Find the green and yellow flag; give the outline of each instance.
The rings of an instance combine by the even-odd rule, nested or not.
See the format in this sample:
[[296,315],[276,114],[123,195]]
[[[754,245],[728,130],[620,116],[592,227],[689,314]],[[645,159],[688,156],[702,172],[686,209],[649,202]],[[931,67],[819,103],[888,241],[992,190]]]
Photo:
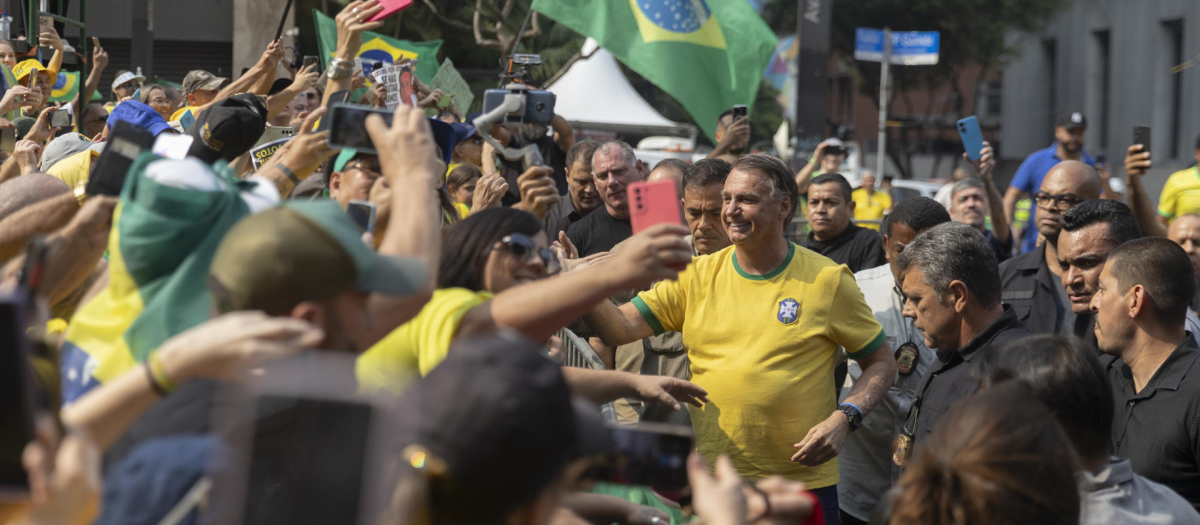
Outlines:
[[740,0],[534,0],[532,8],[584,35],[591,37],[628,67],[652,82],[679,101],[709,137],[714,137],[717,117],[732,105],[752,106],[763,74],[778,40],[748,1]]
[[[390,64],[403,58],[419,60],[414,72],[419,79],[427,84],[431,82],[440,67],[437,55],[443,42],[439,40],[415,42],[387,37],[367,30],[362,36],[363,42],[357,57],[369,62],[379,61]],[[327,67],[337,49],[337,30],[335,21],[314,8],[313,13],[323,67]],[[364,67],[364,73],[370,75],[370,67]]]
[[253,182],[240,181],[224,163],[217,162],[206,175],[225,182],[225,189],[213,191],[187,189],[156,181],[145,174],[150,164],[164,160],[147,151],[131,167],[114,214],[108,247],[108,285],[96,297],[82,306],[71,319],[60,352],[63,402],[68,404],[96,386],[113,379],[142,362],[169,338],[208,319],[212,309],[212,297],[207,285],[208,267],[223,236],[239,219],[249,214],[249,208],[239,194]]
[[78,95],[80,85],[78,72],[65,72],[59,72],[55,83],[52,87],[51,101],[64,102],[72,102]]

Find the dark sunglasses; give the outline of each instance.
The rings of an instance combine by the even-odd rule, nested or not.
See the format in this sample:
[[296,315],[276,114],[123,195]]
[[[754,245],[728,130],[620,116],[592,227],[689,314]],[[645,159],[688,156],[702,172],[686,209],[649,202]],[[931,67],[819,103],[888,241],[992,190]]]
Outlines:
[[1067,193],[1063,194],[1053,195],[1043,192],[1038,192],[1034,197],[1034,201],[1039,208],[1053,203],[1058,210],[1065,211],[1082,202],[1083,200],[1072,194]]
[[548,249],[537,249],[532,239],[523,234],[514,233],[500,239],[500,243],[504,245],[509,252],[524,263],[528,262],[532,257],[536,256],[540,258],[549,273],[557,269],[557,259],[553,253]]

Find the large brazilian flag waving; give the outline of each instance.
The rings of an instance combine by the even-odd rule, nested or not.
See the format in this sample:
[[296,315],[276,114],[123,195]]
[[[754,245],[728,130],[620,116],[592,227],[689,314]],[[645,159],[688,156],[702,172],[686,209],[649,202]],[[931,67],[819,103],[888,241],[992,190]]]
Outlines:
[[584,35],[591,37],[628,67],[657,85],[681,103],[710,138],[714,137],[718,115],[732,106],[742,104],[752,107],[763,73],[778,40],[747,0],[534,0],[532,8]]

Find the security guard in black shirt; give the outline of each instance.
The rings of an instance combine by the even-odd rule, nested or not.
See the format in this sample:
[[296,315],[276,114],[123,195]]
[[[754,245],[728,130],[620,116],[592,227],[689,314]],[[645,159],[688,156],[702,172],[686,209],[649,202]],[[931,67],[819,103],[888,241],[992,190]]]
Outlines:
[[1091,322],[1085,318],[1078,318],[1072,311],[1070,302],[1062,283],[1057,247],[1058,238],[1062,228],[1060,220],[1064,212],[1087,200],[1100,198],[1102,181],[1093,168],[1081,162],[1068,160],[1057,164],[1044,177],[1041,188],[1034,196],[1036,210],[1035,223],[1039,233],[1045,240],[1039,248],[1011,259],[999,266],[1002,291],[1001,300],[1012,307],[1018,318],[1031,333],[1060,334],[1084,336],[1091,331]]
[[974,393],[978,388],[978,382],[971,372],[970,360],[1001,345],[1030,335],[1015,316],[1013,308],[1001,304],[998,267],[991,247],[977,228],[961,223],[948,223],[936,226],[918,235],[901,253],[898,262],[902,292],[906,298],[903,315],[914,320],[914,326],[923,333],[926,346],[937,351],[938,361],[929,369],[918,390],[901,433],[897,436],[893,459],[896,464],[903,466],[915,442],[924,439],[936,426],[937,421],[953,403]]

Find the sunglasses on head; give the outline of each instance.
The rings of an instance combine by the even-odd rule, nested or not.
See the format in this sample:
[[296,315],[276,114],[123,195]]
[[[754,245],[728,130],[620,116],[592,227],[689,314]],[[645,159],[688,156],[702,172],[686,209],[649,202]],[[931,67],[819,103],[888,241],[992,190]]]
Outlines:
[[524,234],[514,233],[504,237],[500,241],[510,253],[519,259],[524,263],[529,261],[532,257],[536,256],[540,258],[550,274],[557,269],[557,259],[549,249],[537,249],[532,239]]

